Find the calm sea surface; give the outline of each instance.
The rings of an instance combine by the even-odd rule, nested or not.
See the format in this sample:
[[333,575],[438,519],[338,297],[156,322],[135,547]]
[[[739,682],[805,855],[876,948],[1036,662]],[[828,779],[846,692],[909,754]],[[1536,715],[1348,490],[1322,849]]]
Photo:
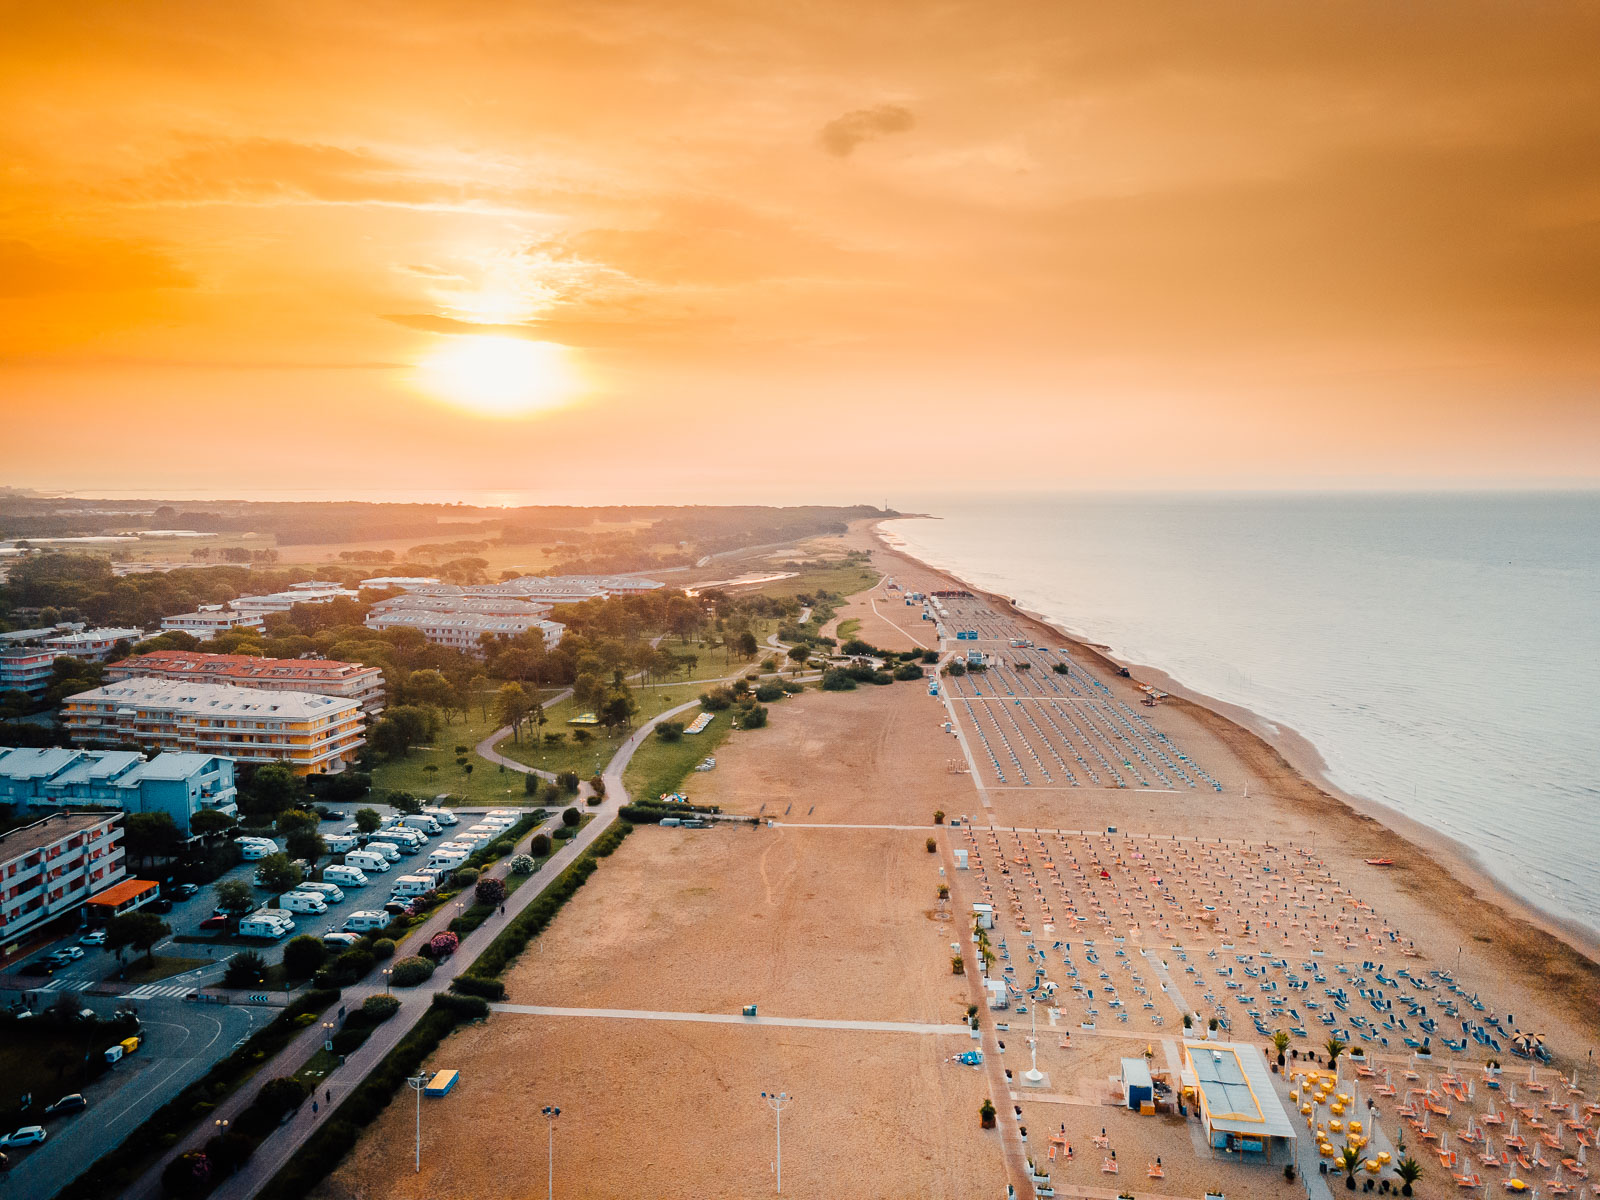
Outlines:
[[925,498],[900,506],[943,518],[891,522],[883,528],[918,557],[1004,595],[1132,661],[1161,668],[1186,685],[1291,727],[1317,745],[1336,784],[1444,832],[1472,848],[1489,871],[1536,906],[1600,932],[1600,494],[1551,495]]

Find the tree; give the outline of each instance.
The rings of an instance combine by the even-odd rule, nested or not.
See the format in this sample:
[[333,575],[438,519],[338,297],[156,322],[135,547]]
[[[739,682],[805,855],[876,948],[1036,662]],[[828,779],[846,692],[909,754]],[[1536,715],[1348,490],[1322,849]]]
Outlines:
[[530,854],[535,857],[540,858],[548,857],[551,851],[551,839],[547,834],[539,833],[530,840]]
[[226,880],[217,884],[214,889],[216,906],[229,912],[236,920],[245,913],[251,911],[256,905],[255,895],[250,885],[242,880]]
[[266,979],[267,963],[261,954],[252,950],[246,950],[236,954],[229,960],[223,981],[224,986],[232,988],[254,987]]
[[287,836],[286,845],[288,855],[298,859],[303,859],[314,864],[317,860],[327,853],[326,842],[318,832],[307,830],[296,830]]
[[316,831],[320,825],[320,817],[316,812],[300,809],[286,809],[278,814],[275,823],[276,832],[282,836],[297,832]]
[[107,948],[117,952],[120,958],[122,950],[130,946],[145,953],[147,957],[151,957],[154,945],[171,932],[170,927],[155,914],[138,911],[134,911],[114,917],[108,924],[106,942]]
[[237,819],[231,815],[212,809],[201,809],[192,815],[189,822],[191,834],[200,836],[229,831],[237,825]]
[[185,839],[171,816],[164,812],[138,812],[127,814],[124,819],[124,848],[130,858],[145,863],[155,859],[169,859],[179,853]]
[[741,657],[747,659],[753,658],[757,653],[759,648],[757,640],[753,633],[747,630],[736,636],[736,648]]
[[382,818],[376,810],[369,807],[363,807],[355,812],[354,821],[359,831],[368,834],[376,832],[382,825]]
[[1361,1151],[1354,1146],[1347,1144],[1336,1160],[1341,1168],[1345,1170],[1347,1174],[1346,1188],[1352,1191],[1355,1187],[1354,1172],[1361,1163]]
[[309,935],[300,935],[291,939],[284,948],[283,961],[285,974],[292,979],[305,979],[314,974],[326,959],[326,947],[320,939]]
[[300,793],[300,783],[288,767],[279,763],[269,763],[258,767],[244,788],[242,797],[246,811],[261,814],[275,814],[292,806]]
[[1276,1052],[1278,1066],[1283,1066],[1285,1062],[1285,1053],[1290,1043],[1289,1035],[1282,1030],[1278,1030],[1272,1036],[1272,1043]]
[[470,679],[467,686],[468,694],[479,699],[481,718],[487,721],[488,713],[488,692],[489,680],[483,673],[476,673]]
[[172,1159],[163,1170],[161,1180],[164,1193],[179,1200],[204,1196],[211,1188],[213,1173],[212,1166],[206,1154],[200,1151],[188,1151]]
[[478,903],[493,906],[498,906],[503,903],[506,897],[506,888],[504,882],[498,878],[480,878],[475,887],[475,897]]
[[738,715],[737,722],[739,728],[747,730],[764,727],[767,723],[769,710],[763,704],[753,704]]
[[1413,1194],[1413,1186],[1424,1174],[1421,1164],[1413,1157],[1408,1154],[1396,1164],[1396,1173],[1402,1181],[1401,1195],[1408,1197]]
[[679,721],[665,721],[656,725],[655,730],[656,735],[662,742],[673,743],[681,741],[684,733],[684,723]]
[[1336,1062],[1346,1047],[1346,1044],[1336,1037],[1330,1037],[1325,1044],[1329,1065],[1337,1071]]
[[280,893],[291,890],[300,883],[303,876],[301,868],[290,861],[287,855],[281,852],[267,856],[260,861],[258,871],[262,885],[271,892]]
[[374,749],[387,758],[394,759],[405,757],[412,749],[429,741],[438,730],[438,713],[434,708],[411,705],[402,705],[387,708],[383,716],[372,728],[369,740]]
[[581,817],[578,809],[574,807],[569,807],[562,812],[562,821],[563,825],[570,828],[575,827],[579,824]]
[[406,815],[414,815],[420,812],[423,806],[423,802],[411,793],[398,790],[386,792],[384,799],[389,806]]
[[427,706],[448,714],[456,708],[458,699],[456,689],[442,673],[435,669],[429,668],[413,671],[407,679],[403,691],[407,704]]

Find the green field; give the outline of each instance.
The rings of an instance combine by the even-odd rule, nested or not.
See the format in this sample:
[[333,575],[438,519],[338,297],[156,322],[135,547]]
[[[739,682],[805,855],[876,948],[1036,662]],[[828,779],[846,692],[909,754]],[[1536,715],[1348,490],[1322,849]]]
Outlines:
[[860,619],[852,618],[840,622],[836,631],[837,640],[842,643],[854,637],[860,629],[861,623]]
[[[462,797],[465,804],[521,804],[525,798],[521,775],[480,758],[473,751],[474,746],[498,727],[491,711],[486,719],[475,704],[464,721],[458,719],[452,725],[442,725],[431,747],[415,749],[403,759],[378,763],[373,770],[373,799],[381,800],[384,792],[401,790],[429,800],[440,794]],[[457,745],[467,747],[466,756],[474,769],[469,776],[455,761]],[[430,765],[438,769],[430,773],[426,768]]]
[[[663,793],[680,790],[696,764],[716,751],[732,730],[731,711],[716,713],[710,725],[701,734],[683,737],[679,742],[668,743],[653,735],[636,751],[622,777],[629,794],[635,802],[655,799]],[[692,712],[684,715],[691,719],[697,714]]]
[[[570,771],[586,778],[602,770],[620,747],[630,730],[613,736],[600,727],[575,727],[566,722],[581,711],[569,699],[544,709],[548,721],[541,733],[566,733],[566,737],[560,744],[549,746],[536,742],[532,725],[524,727],[520,744],[507,737],[495,749],[506,757],[536,768],[557,773]],[[694,699],[704,690],[704,684],[686,682],[674,684],[633,689],[639,708],[636,723],[646,721],[662,712]],[[587,728],[591,739],[584,745],[573,740],[573,732],[579,728]]]
[[847,597],[872,588],[882,579],[881,574],[869,568],[844,562],[840,562],[801,571],[794,577],[771,582],[752,590],[757,594],[778,597],[822,591],[840,594]]

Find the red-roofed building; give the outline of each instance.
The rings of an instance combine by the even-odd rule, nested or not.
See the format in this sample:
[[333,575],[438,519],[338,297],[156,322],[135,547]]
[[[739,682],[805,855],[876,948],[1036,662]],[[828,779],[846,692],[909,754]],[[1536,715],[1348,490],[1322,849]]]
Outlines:
[[280,659],[176,650],[169,650],[128,658],[107,666],[105,678],[108,683],[134,678],[151,678],[221,684],[250,688],[312,693],[357,701],[369,717],[381,712],[384,706],[384,678],[380,669],[357,663],[318,659]]

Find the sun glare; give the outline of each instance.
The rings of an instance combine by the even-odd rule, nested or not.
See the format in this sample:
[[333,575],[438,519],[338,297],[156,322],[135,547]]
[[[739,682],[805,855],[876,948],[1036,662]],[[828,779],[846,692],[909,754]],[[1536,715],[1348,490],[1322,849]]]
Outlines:
[[505,336],[455,336],[418,366],[418,382],[426,392],[444,401],[485,415],[507,417],[521,416],[557,408],[576,399],[581,384],[565,346]]

